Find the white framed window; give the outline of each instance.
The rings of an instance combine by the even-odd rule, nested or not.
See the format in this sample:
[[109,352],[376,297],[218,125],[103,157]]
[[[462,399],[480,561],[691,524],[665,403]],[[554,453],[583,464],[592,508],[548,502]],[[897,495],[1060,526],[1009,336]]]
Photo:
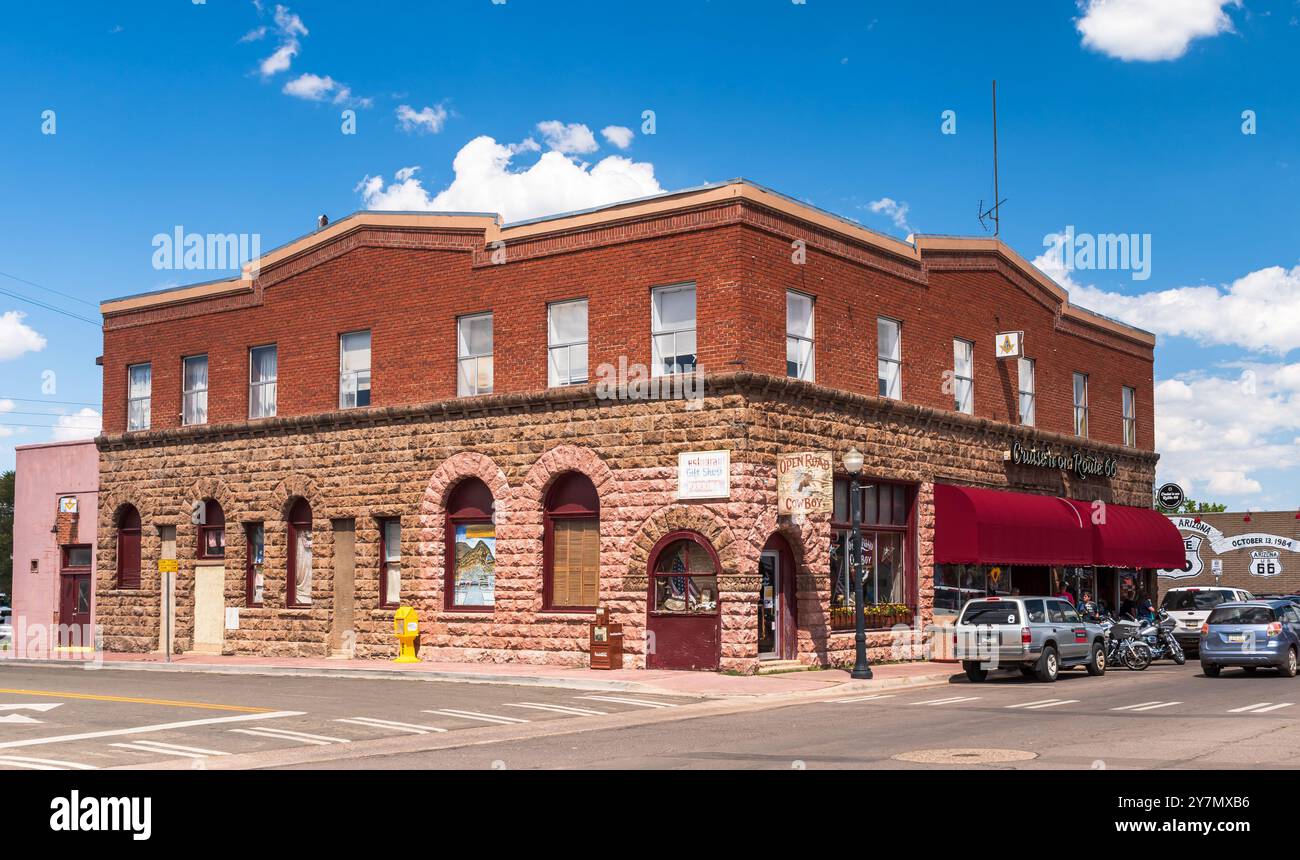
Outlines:
[[381,535],[382,553],[381,564],[382,606],[388,608],[399,606],[401,597],[401,527],[399,519],[394,518],[381,521]]
[[1074,432],[1077,436],[1088,437],[1088,375],[1076,371],[1073,375]]
[[1021,425],[1034,426],[1036,419],[1036,401],[1035,360],[1021,356],[1018,360],[1018,388],[1019,416]]
[[1136,435],[1136,390],[1132,387],[1124,386],[1122,390],[1123,444],[1130,446],[1136,446],[1137,442]]
[[954,339],[953,344],[954,361],[953,370],[953,387],[955,407],[956,411],[974,415],[973,400],[973,356],[974,344],[970,341],[959,339]]
[[199,355],[183,358],[183,370],[182,425],[207,424],[208,402],[208,355]]
[[878,361],[878,392],[880,396],[892,399],[901,399],[901,322],[892,319],[881,317],[877,320]]
[[588,382],[588,301],[583,299],[551,303],[548,307],[548,385],[552,387],[584,384]]
[[340,370],[339,407],[344,409],[369,406],[371,402],[371,332],[367,330],[340,334]]
[[458,318],[458,396],[471,396],[491,393],[493,389],[493,314],[489,312]]
[[151,422],[151,363],[128,365],[128,413],[127,430],[132,431],[149,429]]
[[254,347],[249,350],[249,419],[275,417],[277,409],[277,389],[278,363],[277,346],[273,344]]
[[815,380],[814,298],[796,291],[787,291],[787,332],[786,336],[787,358],[787,376],[808,381]]
[[697,360],[696,324],[696,288],[694,284],[685,284],[652,289],[652,315],[651,326],[653,359],[651,376],[660,376],[695,371]]

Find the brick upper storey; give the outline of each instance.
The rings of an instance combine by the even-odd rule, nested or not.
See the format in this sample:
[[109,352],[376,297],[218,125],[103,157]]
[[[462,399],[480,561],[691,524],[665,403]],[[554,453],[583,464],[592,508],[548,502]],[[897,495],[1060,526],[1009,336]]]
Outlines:
[[1135,392],[1136,448],[1153,450],[1153,336],[1070,304],[1064,290],[996,239],[921,236],[909,245],[749,183],[734,182],[503,227],[495,216],[360,212],[262,256],[237,278],[104,302],[104,429],[110,435],[127,430],[128,366],[151,364],[151,431],[181,426],[183,357],[207,354],[207,424],[249,423],[249,349],[273,343],[277,348],[277,415],[283,418],[338,410],[341,334],[371,331],[371,408],[438,402],[457,398],[457,319],[489,310],[493,316],[494,393],[534,392],[548,387],[548,304],[570,299],[587,299],[589,367],[593,384],[600,364],[651,364],[651,289],[692,282],[696,289],[697,360],[706,373],[742,370],[785,377],[787,290],[814,298],[815,383],[859,394],[877,395],[877,317],[901,321],[902,401],[952,411],[953,339],[974,343],[974,416],[1018,425],[1018,363],[994,356],[995,333],[1023,330],[1025,355],[1035,360],[1036,428],[1074,434],[1073,374],[1088,374],[1089,441],[1123,444],[1122,388]]

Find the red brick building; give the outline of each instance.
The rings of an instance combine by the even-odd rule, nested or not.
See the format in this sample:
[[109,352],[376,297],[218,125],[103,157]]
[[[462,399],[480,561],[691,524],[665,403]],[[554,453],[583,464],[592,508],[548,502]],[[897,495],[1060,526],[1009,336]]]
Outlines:
[[[153,650],[167,621],[177,649],[234,653],[375,655],[392,653],[391,614],[400,602],[421,611],[423,646],[451,659],[584,663],[592,608],[605,605],[624,627],[628,664],[752,670],[762,657],[841,663],[852,650],[851,591],[845,557],[847,483],[837,475],[832,513],[777,515],[776,455],[798,451],[864,452],[868,601],[874,625],[927,624],[973,593],[1045,590],[1085,568],[1101,589],[1115,569],[1150,570],[1183,553],[1175,531],[1148,509],[1153,477],[1153,336],[1071,305],[1062,289],[997,240],[927,237],[905,244],[744,181],[740,181],[503,227],[495,216],[360,212],[262,256],[242,277],[104,302],[104,402],[97,607],[109,649]],[[116,524],[137,513],[144,523],[141,582],[116,582]],[[1020,332],[1023,356],[999,357],[1007,333]],[[888,656],[893,639],[884,631],[871,636],[876,657]],[[162,619],[162,587],[170,588],[175,618]],[[156,572],[175,558],[174,583]]]

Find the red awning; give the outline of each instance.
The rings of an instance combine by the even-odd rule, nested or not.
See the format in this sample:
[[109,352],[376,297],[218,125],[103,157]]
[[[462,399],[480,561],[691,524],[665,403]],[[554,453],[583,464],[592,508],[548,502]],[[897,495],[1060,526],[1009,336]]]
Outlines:
[[1095,509],[1092,502],[1072,501],[1083,517],[1093,525],[1093,565],[1106,567],[1173,569],[1182,567],[1185,563],[1185,551],[1183,539],[1178,530],[1167,517],[1153,510],[1108,503]]
[[935,515],[935,564],[1011,564],[1057,566],[1087,566],[1093,563],[1093,530],[1088,518],[1069,501],[1058,497],[935,484],[934,493]]

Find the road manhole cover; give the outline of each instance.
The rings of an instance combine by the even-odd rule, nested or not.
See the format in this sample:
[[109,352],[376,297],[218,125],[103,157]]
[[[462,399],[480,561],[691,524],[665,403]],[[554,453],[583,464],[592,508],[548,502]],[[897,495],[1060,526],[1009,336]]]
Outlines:
[[951,748],[945,749],[916,750],[893,755],[894,760],[930,764],[969,764],[973,765],[1003,763],[1030,760],[1036,758],[1038,754],[1027,751],[1007,749]]

